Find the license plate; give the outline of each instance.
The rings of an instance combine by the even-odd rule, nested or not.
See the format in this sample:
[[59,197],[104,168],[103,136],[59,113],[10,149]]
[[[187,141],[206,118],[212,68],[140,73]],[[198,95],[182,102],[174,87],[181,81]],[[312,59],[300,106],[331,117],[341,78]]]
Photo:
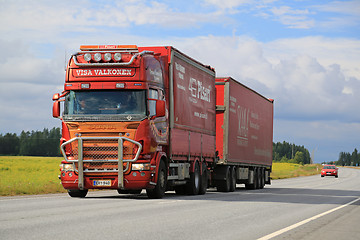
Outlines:
[[93,186],[111,186],[111,180],[93,180]]

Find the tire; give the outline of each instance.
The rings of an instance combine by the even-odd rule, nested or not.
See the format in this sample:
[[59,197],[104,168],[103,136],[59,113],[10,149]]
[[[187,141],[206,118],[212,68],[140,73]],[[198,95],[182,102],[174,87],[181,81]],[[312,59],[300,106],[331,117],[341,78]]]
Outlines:
[[200,180],[200,186],[198,194],[200,195],[204,195],[206,193],[208,185],[208,177],[207,166],[203,161],[202,166],[202,172]]
[[321,175],[321,177],[324,177],[324,175]]
[[265,173],[264,168],[259,168],[259,174],[260,172],[259,177],[259,183],[260,181],[259,189],[263,189],[265,185]]
[[190,179],[186,186],[186,192],[190,195],[197,195],[199,192],[201,182],[200,178],[201,179],[199,163],[196,160],[194,168],[194,172],[192,173],[190,173]]
[[245,184],[245,188],[249,190],[252,190],[257,189],[258,181],[257,172],[257,168],[256,168],[252,171],[254,172],[254,176],[253,183],[251,184],[249,183]]
[[230,186],[229,190],[230,192],[234,192],[236,188],[236,167],[234,166],[235,167],[231,167],[230,170]]
[[69,196],[77,198],[85,198],[88,192],[88,190],[86,189],[84,190],[68,190],[68,192]]
[[335,175],[335,178],[338,178],[338,175]]
[[217,191],[224,192],[229,192],[230,190],[231,182],[230,167],[227,167],[225,174],[225,180],[219,180],[217,183]]
[[163,160],[161,160],[159,166],[158,174],[157,183],[154,189],[146,189],[147,196],[151,199],[159,199],[163,197],[165,193],[166,189],[167,177],[167,170],[165,164]]

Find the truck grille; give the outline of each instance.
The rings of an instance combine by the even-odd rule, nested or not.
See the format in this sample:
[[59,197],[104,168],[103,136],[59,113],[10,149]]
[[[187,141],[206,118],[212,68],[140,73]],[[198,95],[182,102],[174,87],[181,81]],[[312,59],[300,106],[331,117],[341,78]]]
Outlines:
[[[66,160],[70,162],[74,162],[77,170],[79,165],[79,158],[82,162],[84,174],[90,174],[102,172],[103,173],[113,173],[118,172],[118,168],[119,158],[121,158],[121,162],[123,162],[124,173],[127,169],[128,171],[129,163],[136,160],[141,150],[141,144],[124,137],[78,137],[62,144],[61,149]],[[119,152],[119,146],[122,151],[122,156]]]

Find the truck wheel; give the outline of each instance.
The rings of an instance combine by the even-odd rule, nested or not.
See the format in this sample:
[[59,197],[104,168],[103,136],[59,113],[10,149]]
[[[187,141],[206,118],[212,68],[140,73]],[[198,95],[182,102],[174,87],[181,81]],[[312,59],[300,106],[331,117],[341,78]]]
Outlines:
[[[245,188],[249,190],[253,190],[256,189],[257,185],[257,169],[256,167],[253,171],[252,169],[253,173],[253,183],[249,184],[251,183],[246,183],[245,186]],[[249,173],[249,177],[250,179],[250,175]]]
[[254,179],[255,184],[254,189],[259,189],[260,187],[260,169],[258,168],[256,168],[255,173],[256,173],[255,176],[255,181]]
[[230,172],[230,167],[226,167],[225,180],[221,180],[217,182],[217,191],[224,192],[228,192],[230,191],[231,179],[230,181],[231,177]]
[[200,180],[200,184],[199,193],[197,194],[201,195],[205,194],[207,190],[208,182],[208,178],[207,167],[205,163],[203,161],[202,166],[202,172]]
[[74,197],[81,198],[85,198],[86,194],[87,196],[88,191],[87,189],[85,190],[68,190],[68,192],[69,196]]
[[147,195],[150,199],[159,199],[163,197],[165,193],[166,188],[167,176],[167,172],[165,164],[163,160],[161,160],[159,166],[157,183],[154,189],[146,189]]
[[259,186],[260,189],[263,189],[265,185],[265,175],[264,168],[259,168],[260,185]]
[[187,187],[187,193],[191,195],[196,195],[199,193],[200,185],[200,170],[199,163],[197,162],[195,162],[194,171],[193,173],[190,173],[190,179],[188,183],[186,189]]
[[230,186],[229,190],[230,192],[234,192],[236,188],[236,167],[234,166],[235,167],[231,167],[230,170]]

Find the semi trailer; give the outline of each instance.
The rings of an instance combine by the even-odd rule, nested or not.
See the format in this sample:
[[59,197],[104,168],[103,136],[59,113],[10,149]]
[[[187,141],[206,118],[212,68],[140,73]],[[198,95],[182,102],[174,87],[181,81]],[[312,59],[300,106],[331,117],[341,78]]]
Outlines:
[[85,197],[89,189],[115,189],[121,194],[139,194],[144,188],[149,198],[162,198],[167,190],[172,190],[179,194],[205,194],[209,187],[215,187],[220,191],[234,191],[237,183],[242,183],[249,189],[261,188],[270,183],[272,153],[273,100],[269,100],[230,77],[224,78],[216,78],[214,69],[184,54],[172,46],[148,47],[139,47],[135,45],[82,45],[79,51],[71,56],[66,69],[64,91],[53,95],[53,117],[61,119],[62,135],[60,142],[60,148],[64,158],[60,166],[60,181],[71,197]]

